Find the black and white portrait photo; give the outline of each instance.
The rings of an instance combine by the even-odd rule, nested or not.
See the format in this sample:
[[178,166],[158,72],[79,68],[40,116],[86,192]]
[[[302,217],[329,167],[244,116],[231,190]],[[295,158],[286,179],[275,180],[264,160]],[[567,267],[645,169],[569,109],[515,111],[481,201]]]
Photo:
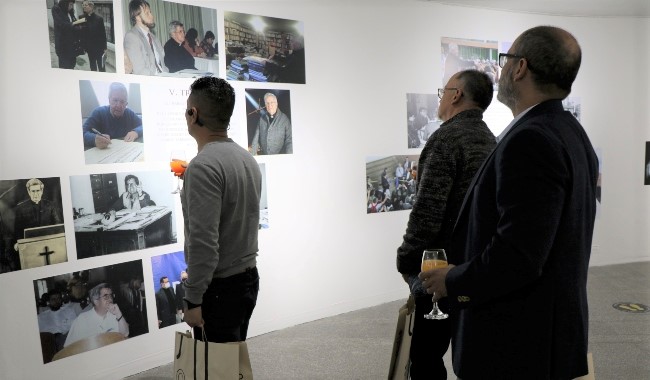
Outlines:
[[43,362],[47,363],[125,340],[148,332],[142,260],[137,260],[43,278],[34,281],[34,295]]
[[67,262],[67,253],[65,239],[63,213],[61,195],[60,178],[28,178],[30,179],[0,180],[0,273],[9,272],[59,263]]
[[70,177],[75,234],[78,259],[129,251],[134,251],[152,247],[176,243],[176,220],[172,188],[173,174],[168,172],[149,171],[151,172],[130,172],[95,174]]

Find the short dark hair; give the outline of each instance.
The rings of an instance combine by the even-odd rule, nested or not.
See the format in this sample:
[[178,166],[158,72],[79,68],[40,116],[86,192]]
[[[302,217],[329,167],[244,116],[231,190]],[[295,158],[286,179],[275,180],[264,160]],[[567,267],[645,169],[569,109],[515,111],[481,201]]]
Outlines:
[[168,277],[166,276],[164,276],[160,278],[159,282],[161,285],[164,281],[164,279],[168,279]]
[[235,101],[235,92],[231,85],[225,80],[217,77],[201,77],[194,82],[190,87],[190,102],[200,110],[201,115],[201,119],[207,128],[214,131],[227,129],[234,109]]
[[457,79],[461,81],[463,88],[464,94],[480,108],[485,111],[491,103],[493,96],[493,82],[489,76],[486,73],[471,69],[459,72]]
[[145,0],[131,0],[129,3],[129,9],[130,19],[132,24],[135,25],[136,21],[135,21],[137,16],[141,14],[142,10],[142,9],[147,8],[151,8],[150,7],[149,3]]
[[128,182],[130,179],[134,179],[136,183],[136,185],[139,185],[140,183],[138,177],[134,175],[130,174],[126,176],[124,180],[125,186],[125,188],[128,188]]
[[565,30],[550,26],[539,26],[527,30],[518,37],[514,45],[515,54],[526,58],[529,63],[529,68],[533,75],[534,81],[542,88],[554,85],[568,94],[580,68],[581,60],[581,49],[575,37]]
[[207,31],[205,34],[204,40],[205,38],[206,40],[210,38],[215,39],[215,36],[213,32],[211,31]]

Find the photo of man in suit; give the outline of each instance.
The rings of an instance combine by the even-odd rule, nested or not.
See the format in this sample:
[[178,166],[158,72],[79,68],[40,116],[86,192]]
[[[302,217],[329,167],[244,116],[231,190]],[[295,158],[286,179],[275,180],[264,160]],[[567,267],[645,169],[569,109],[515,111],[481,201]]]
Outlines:
[[514,119],[497,139],[497,146],[488,157],[470,186],[453,231],[448,267],[420,273],[428,293],[435,293],[436,299],[447,296],[452,313],[452,356],[454,373],[461,379],[573,379],[587,374],[588,310],[586,285],[596,211],[596,191],[598,175],[598,159],[585,131],[576,118],[562,108],[562,100],[569,95],[581,63],[581,49],[575,37],[563,29],[540,25],[526,31],[517,38],[508,51],[499,55],[499,64],[502,68],[497,99],[511,109]]
[[164,51],[161,43],[152,30],[155,26],[155,19],[149,4],[146,0],[131,0],[129,3],[129,11],[131,22],[133,26],[125,35],[124,40],[124,45],[125,55],[128,59],[131,65],[133,74],[148,75],[153,75],[169,71],[164,63]]

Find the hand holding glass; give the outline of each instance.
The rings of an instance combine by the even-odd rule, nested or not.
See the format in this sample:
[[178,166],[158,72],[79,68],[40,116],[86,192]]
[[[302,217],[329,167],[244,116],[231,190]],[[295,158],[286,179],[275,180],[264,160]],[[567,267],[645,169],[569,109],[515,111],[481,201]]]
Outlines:
[[[421,270],[424,272],[436,268],[443,268],[448,266],[447,259],[444,249],[427,249],[423,252]],[[444,319],[448,318],[448,314],[442,312],[438,307],[437,302],[433,302],[433,308],[430,313],[424,315],[424,319]],[[431,299],[435,299],[435,294],[434,292]]]
[[185,156],[185,152],[181,150],[175,150],[171,152],[170,163],[171,170],[177,178],[177,184],[176,189],[171,193],[174,194],[181,192],[180,183],[180,177],[184,174],[187,164]]

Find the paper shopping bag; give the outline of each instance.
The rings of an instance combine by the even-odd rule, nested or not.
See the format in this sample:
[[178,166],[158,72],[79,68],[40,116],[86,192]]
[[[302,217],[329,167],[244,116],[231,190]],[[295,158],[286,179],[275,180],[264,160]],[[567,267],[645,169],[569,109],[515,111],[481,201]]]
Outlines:
[[409,380],[410,358],[410,349],[413,330],[415,302],[412,294],[403,306],[399,309],[398,318],[394,340],[390,366],[388,380]]
[[251,364],[246,342],[239,342],[239,380],[253,380],[253,376]]
[[174,380],[228,380],[239,379],[239,368],[240,342],[226,343],[220,343],[204,342],[193,338],[189,331],[185,333],[176,332],[175,339],[174,364]]

